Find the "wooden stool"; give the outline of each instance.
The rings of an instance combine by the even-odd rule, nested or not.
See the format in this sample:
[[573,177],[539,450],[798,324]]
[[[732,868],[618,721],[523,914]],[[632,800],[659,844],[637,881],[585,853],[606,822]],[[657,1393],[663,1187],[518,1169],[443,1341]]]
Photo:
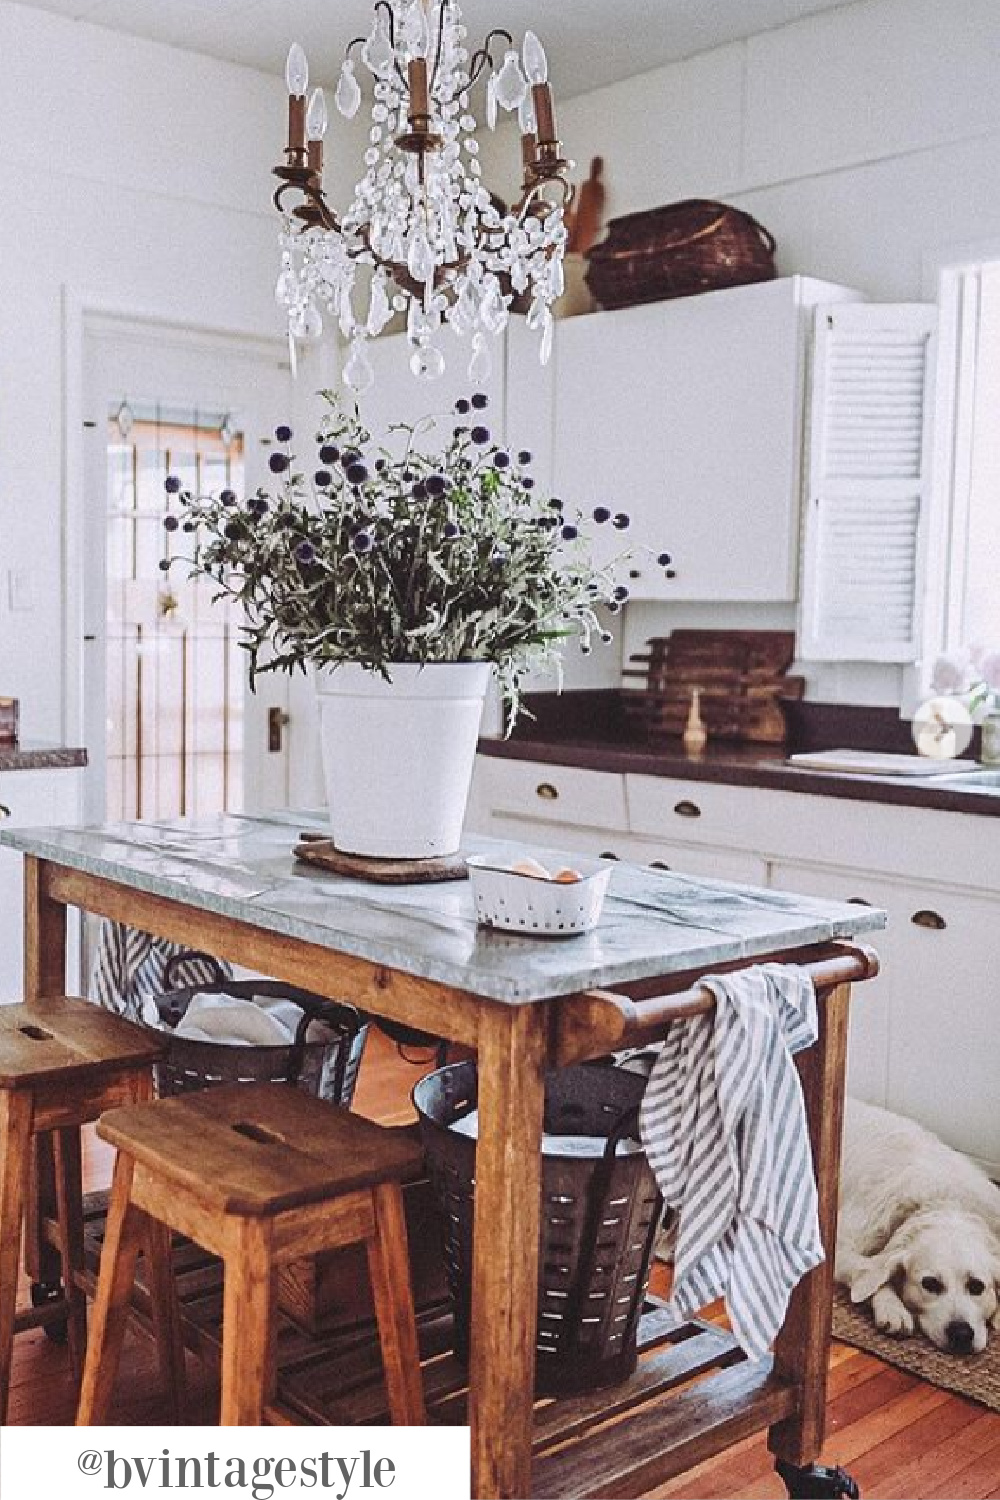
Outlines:
[[[83,1269],[83,1221],[80,1128],[107,1108],[152,1097],[152,1065],[163,1049],[153,1034],[89,1002],[56,996],[26,1004],[0,1005],[0,1422],[6,1420],[14,1332],[67,1318],[70,1356],[74,1374],[80,1375],[86,1346],[86,1299],[80,1280]],[[24,1210],[30,1174],[32,1137],[51,1131],[54,1153],[64,1298],[43,1307],[18,1313],[15,1308]],[[162,1246],[149,1253],[152,1262]]]
[[390,1414],[395,1424],[423,1425],[425,1414],[400,1181],[420,1168],[423,1153],[406,1133],[390,1130],[282,1084],[234,1084],[113,1111],[101,1119],[97,1132],[118,1150],[77,1424],[100,1424],[106,1421],[121,1346],[136,1253],[149,1217],[172,1227],[224,1261],[221,1425],[261,1425],[276,1385],[275,1332],[275,1267],[329,1249],[363,1241],[367,1248]]

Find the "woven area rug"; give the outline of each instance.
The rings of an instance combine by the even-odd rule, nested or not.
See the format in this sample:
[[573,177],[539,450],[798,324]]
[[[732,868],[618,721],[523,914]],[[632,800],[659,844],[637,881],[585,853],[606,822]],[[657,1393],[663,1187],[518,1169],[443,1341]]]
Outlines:
[[864,1350],[934,1385],[972,1399],[995,1411],[1000,1411],[1000,1333],[994,1332],[986,1350],[980,1355],[956,1356],[940,1351],[921,1335],[899,1340],[879,1332],[872,1321],[869,1307],[852,1307],[847,1289],[836,1287],[832,1330],[836,1339]]

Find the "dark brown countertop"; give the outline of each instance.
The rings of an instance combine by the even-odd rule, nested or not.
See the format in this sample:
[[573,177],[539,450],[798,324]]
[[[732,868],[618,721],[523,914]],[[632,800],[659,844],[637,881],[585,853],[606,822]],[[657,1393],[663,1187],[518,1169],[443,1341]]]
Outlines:
[[[521,720],[511,739],[483,738],[478,746],[482,755],[622,774],[626,773],[772,789],[884,804],[919,807],[1000,818],[1000,787],[975,786],[933,777],[919,780],[813,770],[788,764],[787,755],[794,749],[850,748],[913,751],[907,724],[885,709],[834,711],[817,704],[807,723],[795,723],[796,739],[788,746],[753,745],[711,740],[702,758],[687,757],[680,742],[651,745],[631,738],[616,709],[616,693],[568,693],[559,701],[547,693],[528,700],[537,718]],[[817,738],[817,729],[827,731],[828,738]]]
[[81,767],[87,765],[87,751],[82,748],[22,741],[15,745],[0,744],[0,772],[39,769],[55,769]]

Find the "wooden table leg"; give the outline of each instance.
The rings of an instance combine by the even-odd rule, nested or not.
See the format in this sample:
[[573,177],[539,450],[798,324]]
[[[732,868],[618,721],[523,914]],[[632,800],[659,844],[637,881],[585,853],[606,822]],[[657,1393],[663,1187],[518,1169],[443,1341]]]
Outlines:
[[[48,864],[32,856],[24,856],[24,998],[26,1004],[45,995],[63,995],[66,988],[66,908],[48,895],[47,884]],[[25,1215],[25,1267],[32,1282],[58,1286],[61,1277],[59,1252],[45,1240],[42,1227],[44,1218],[55,1219],[58,1210],[51,1138],[47,1135],[35,1136]]]
[[774,1371],[796,1382],[803,1390],[798,1413],[769,1429],[769,1448],[777,1457],[797,1466],[813,1464],[824,1442],[827,1377],[831,1328],[844,1098],[844,1082],[851,987],[847,984],[835,987],[819,1004],[819,1038],[813,1047],[797,1055],[796,1061],[803,1087],[819,1197],[819,1223],[827,1259],[799,1283],[791,1297],[787,1317],[775,1345]]
[[522,1500],[531,1495],[531,1464],[541,1188],[541,1146],[548,1009],[542,1004],[513,1009],[490,1008],[482,1016],[479,1045],[479,1135],[476,1164],[469,1411],[472,1454],[472,1495],[475,1500]]

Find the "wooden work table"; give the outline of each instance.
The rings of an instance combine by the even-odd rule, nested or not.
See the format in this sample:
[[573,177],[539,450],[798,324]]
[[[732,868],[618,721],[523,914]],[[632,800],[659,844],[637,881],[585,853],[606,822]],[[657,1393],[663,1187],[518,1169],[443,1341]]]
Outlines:
[[[820,991],[821,1032],[817,1045],[799,1056],[820,1191],[821,1225],[828,1248],[835,1234],[844,1059],[851,983],[875,972],[875,958],[849,940],[883,926],[882,914],[870,909],[688,878],[625,864],[615,867],[601,923],[593,934],[561,942],[509,936],[477,928],[467,883],[404,887],[372,886],[298,866],[291,853],[297,831],[322,828],[320,816],[278,814],[163,824],[120,824],[101,829],[16,830],[3,839],[25,854],[25,999],[64,990],[66,906],[112,918],[472,1048],[478,1053],[480,1130],[476,1174],[472,1339],[467,1408],[472,1438],[472,1494],[477,1497],[638,1494],[754,1430],[769,1426],[773,1451],[795,1465],[813,1462],[822,1443],[833,1264],[820,1267],[797,1288],[771,1364],[738,1363],[730,1350],[699,1383],[662,1402],[693,1357],[686,1343],[664,1344],[663,1369],[646,1383],[661,1404],[644,1406],[625,1386],[574,1401],[570,1428],[560,1424],[558,1403],[533,1411],[544,1071],[663,1034],[673,1017],[711,1006],[698,978],[769,956],[809,963]],[[596,1434],[590,1458],[585,1441],[610,1412],[622,1417],[616,1440]],[[515,855],[514,848],[475,838],[468,851]],[[552,851],[533,850],[540,860],[567,862]],[[43,1248],[36,1236],[34,1273]]]

